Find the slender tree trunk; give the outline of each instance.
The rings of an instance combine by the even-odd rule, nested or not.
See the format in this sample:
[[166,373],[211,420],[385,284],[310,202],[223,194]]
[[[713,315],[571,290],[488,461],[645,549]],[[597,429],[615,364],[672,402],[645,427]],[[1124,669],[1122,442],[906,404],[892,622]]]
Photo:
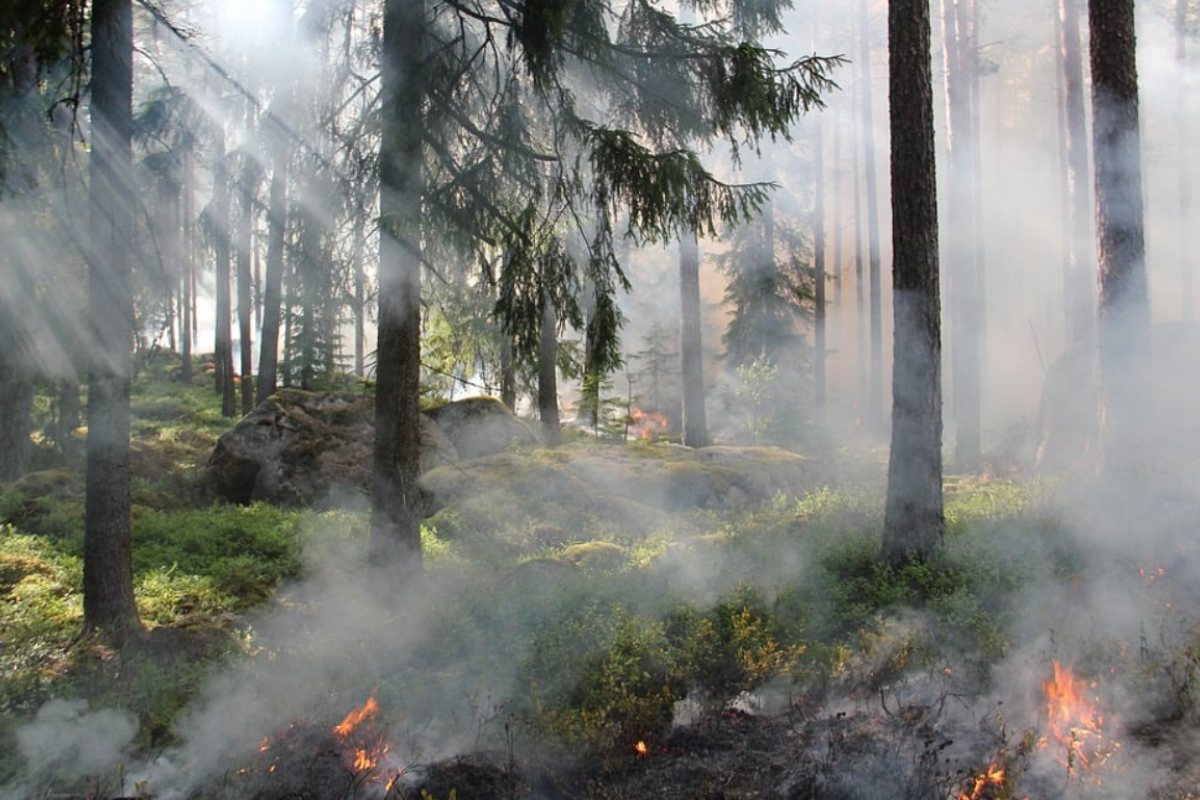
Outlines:
[[[1194,252],[1191,221],[1192,191],[1191,166],[1194,162],[1191,156],[1193,151],[1185,108],[1189,92],[1186,80],[1180,79],[1177,84],[1176,115],[1176,126],[1180,151],[1176,160],[1179,180],[1179,255],[1181,318],[1189,322],[1195,320],[1195,279],[1192,261]],[[1186,40],[1187,36],[1187,0],[1176,0],[1175,18],[1176,38],[1176,59],[1180,74],[1186,74],[1187,64]]]
[[367,303],[367,280],[364,261],[366,208],[359,208],[354,225],[354,240],[352,258],[353,262],[354,302],[353,316],[354,320],[354,374],[360,377],[365,377],[365,358]]
[[500,399],[509,410],[514,412],[517,400],[516,377],[516,364],[514,355],[512,337],[505,335],[501,344],[500,359]]
[[683,411],[683,444],[689,447],[702,447],[708,444],[704,389],[700,286],[699,281],[699,256],[698,241],[694,232],[686,231],[680,235],[681,348]]
[[970,145],[970,81],[965,66],[965,15],[956,0],[941,0],[943,40],[947,143],[949,157],[947,226],[950,259],[948,266],[951,330],[951,380],[955,426],[955,469],[961,473],[979,471],[981,459],[981,368],[982,354],[979,321],[980,308],[976,253],[978,247],[971,184],[973,161]]
[[1080,38],[1079,0],[1060,0],[1060,50],[1064,73],[1063,77],[1066,130],[1068,209],[1070,228],[1068,234],[1069,270],[1064,287],[1070,342],[1084,342],[1093,339],[1095,317],[1093,251],[1094,233],[1090,194],[1088,190],[1088,160],[1082,60]]
[[237,288],[237,314],[240,343],[240,394],[242,415],[248,414],[254,407],[252,332],[252,260],[254,207],[258,181],[257,166],[247,153],[242,155],[245,161],[241,169],[239,214],[237,236],[236,284]]
[[230,174],[223,127],[218,123],[213,152],[214,172],[214,183],[212,209],[215,267],[215,322],[214,343],[216,388],[222,399],[222,414],[226,417],[236,417],[235,387],[233,382],[231,277],[230,208]]
[[882,428],[883,414],[882,298],[881,293],[881,249],[876,168],[870,57],[870,31],[867,0],[861,0],[860,7],[861,40],[860,69],[863,137],[864,149],[865,200],[867,213],[868,254],[869,264],[870,360],[867,418],[871,427],[876,430]]
[[372,564],[393,574],[401,582],[422,574],[421,524],[425,504],[419,484],[421,432],[419,403],[421,366],[420,264],[421,205],[424,188],[422,149],[424,102],[421,77],[425,56],[425,0],[385,0],[383,25],[382,138],[380,157],[380,208],[381,222],[375,430],[369,556]]
[[931,30],[928,0],[891,0],[889,7],[889,72],[893,233],[894,347],[892,425],[882,556],[894,565],[911,558],[927,559],[941,548],[945,533],[941,453],[941,402],[938,238],[931,60]]
[[545,299],[539,346],[538,379],[538,407],[544,446],[555,447],[561,444],[561,426],[558,408],[557,383],[557,335],[558,321],[554,305],[547,292]]
[[81,423],[81,388],[78,380],[74,377],[63,379],[58,386],[58,402],[57,441],[60,452],[66,453],[70,451],[70,445],[75,434]]
[[1117,482],[1136,475],[1148,466],[1149,420],[1153,413],[1151,375],[1150,317],[1145,255],[1134,10],[1134,0],[1088,0],[1092,86],[1099,281],[1099,319],[1101,407],[1102,475]]
[[89,318],[92,332],[88,408],[83,588],[84,627],[105,632],[119,642],[142,628],[134,598],[131,549],[130,446],[130,383],[134,317],[130,249],[134,229],[131,142],[132,94],[132,4],[124,0],[94,0],[92,7],[91,151],[90,166]]
[[284,136],[281,131],[274,139],[273,164],[268,204],[267,259],[263,290],[263,319],[261,331],[260,354],[256,390],[256,402],[261,403],[276,391],[278,379],[280,322],[282,310],[282,293],[287,212],[287,194],[289,155]]
[[184,147],[182,176],[182,248],[180,294],[181,382],[186,386],[190,386],[193,377],[192,348],[194,336],[194,302],[193,293],[195,282],[195,168],[193,148],[190,143]]
[[826,400],[826,271],[825,210],[823,117],[819,116],[813,120],[814,191],[815,195],[814,228],[815,309],[814,316],[814,413],[817,420],[823,420]]

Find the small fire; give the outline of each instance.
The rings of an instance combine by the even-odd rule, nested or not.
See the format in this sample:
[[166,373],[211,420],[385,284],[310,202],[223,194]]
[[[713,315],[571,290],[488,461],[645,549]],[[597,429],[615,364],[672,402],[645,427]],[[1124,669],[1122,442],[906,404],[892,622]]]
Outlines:
[[347,744],[346,759],[355,774],[362,775],[374,772],[389,753],[390,747],[384,735],[375,731],[372,724],[379,710],[378,702],[372,694],[363,705],[348,713],[341,723],[333,727],[332,732]]
[[965,789],[958,794],[956,800],[982,800],[986,797],[985,792],[989,787],[1005,787],[1006,770],[994,760],[983,770],[968,778],[969,790]]
[[635,407],[630,410],[629,419],[631,432],[641,439],[649,439],[663,434],[667,431],[669,422],[665,414],[657,412],[650,412]]
[[648,754],[649,749],[645,741],[638,741],[634,746],[634,750],[636,754],[640,756],[644,756]]
[[363,705],[347,714],[340,724],[332,728],[335,734],[343,738],[347,738],[354,732],[356,728],[366,720],[374,717],[378,710],[378,705],[373,694]]
[[[1054,678],[1043,683],[1047,701],[1047,722],[1050,734],[1054,740],[1066,748],[1066,758],[1059,760],[1073,776],[1081,771],[1102,764],[1114,755],[1121,745],[1105,737],[1105,720],[1094,699],[1094,693],[1097,687],[1095,682],[1086,683],[1075,676],[1070,669],[1055,660],[1053,664]],[[1040,744],[1046,747],[1047,740],[1043,739]]]

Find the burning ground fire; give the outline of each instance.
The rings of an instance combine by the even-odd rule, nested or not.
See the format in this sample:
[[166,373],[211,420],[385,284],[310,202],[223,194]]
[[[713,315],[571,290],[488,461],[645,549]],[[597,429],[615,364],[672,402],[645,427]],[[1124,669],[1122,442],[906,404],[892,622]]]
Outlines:
[[640,439],[653,439],[665,433],[668,428],[668,419],[664,414],[656,412],[648,412],[636,407],[631,409],[629,415],[630,433]]
[[1047,702],[1047,724],[1050,734],[1038,742],[1041,747],[1051,747],[1051,739],[1065,750],[1065,755],[1059,757],[1059,761],[1073,777],[1101,766],[1118,753],[1121,745],[1108,737],[1105,732],[1105,717],[1098,707],[1095,696],[1096,682],[1087,683],[1076,677],[1071,670],[1055,659],[1053,663],[1054,677],[1043,684]]
[[[1066,768],[1069,778],[1086,779],[1098,785],[1103,783],[1103,775],[1096,772],[1117,754],[1122,746],[1106,733],[1106,721],[1096,694],[1097,684],[1079,679],[1070,668],[1055,660],[1053,664],[1053,677],[1042,682],[1046,711],[1044,734],[1032,734],[1018,750],[1026,756],[1030,747],[1052,754],[1057,763]],[[1022,770],[1011,767],[1024,759],[1024,755],[1013,757],[1002,749],[985,768],[969,773],[955,796],[955,800],[983,800],[1013,797],[1015,774]]]
[[[405,774],[405,769],[394,766],[389,756],[390,746],[386,734],[377,725],[379,706],[376,697],[372,696],[360,706],[349,712],[338,724],[328,728],[317,728],[303,721],[294,723],[277,736],[264,738],[257,747],[259,762],[258,769],[242,769],[239,774],[248,777],[256,774],[281,783],[280,789],[286,790],[291,783],[308,786],[343,782],[347,776],[354,787],[373,787],[372,794],[388,797]],[[328,754],[327,758],[312,757],[314,752]]]

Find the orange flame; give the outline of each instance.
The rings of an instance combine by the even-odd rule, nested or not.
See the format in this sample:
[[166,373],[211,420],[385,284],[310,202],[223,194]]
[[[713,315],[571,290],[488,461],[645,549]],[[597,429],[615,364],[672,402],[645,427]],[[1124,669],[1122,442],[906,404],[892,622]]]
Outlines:
[[668,428],[669,422],[665,414],[657,412],[650,412],[635,407],[630,410],[629,417],[632,432],[636,434],[640,439],[648,439],[666,432]]
[[984,797],[983,792],[988,786],[998,786],[1003,787],[1005,779],[1005,770],[993,761],[987,768],[970,778],[971,788],[969,792],[965,790],[959,793],[956,800],[980,800]]
[[341,723],[333,728],[333,732],[343,738],[349,737],[363,721],[374,716],[378,710],[378,705],[373,694],[362,706],[352,711],[343,719]]
[[1095,692],[1096,682],[1086,683],[1075,676],[1070,669],[1055,660],[1053,664],[1054,678],[1043,683],[1047,701],[1047,721],[1050,735],[1067,749],[1066,759],[1059,759],[1073,776],[1083,769],[1102,763],[1115,754],[1121,744],[1107,739],[1103,731],[1105,718],[1088,692]]
[[643,741],[638,741],[634,746],[634,750],[639,756],[643,756],[649,753],[647,744]]

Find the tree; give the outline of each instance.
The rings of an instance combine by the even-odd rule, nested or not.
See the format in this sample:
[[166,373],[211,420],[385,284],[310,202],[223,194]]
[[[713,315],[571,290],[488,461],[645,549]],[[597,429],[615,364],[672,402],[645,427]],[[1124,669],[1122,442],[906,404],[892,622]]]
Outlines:
[[894,329],[892,435],[889,461],[882,557],[895,565],[911,558],[926,559],[937,552],[945,538],[941,451],[942,446],[938,239],[929,6],[928,0],[893,0],[889,4],[889,91],[890,103]]
[[108,633],[119,641],[141,627],[133,590],[131,545],[130,452],[130,355],[134,332],[132,281],[129,245],[133,230],[131,136],[132,120],[132,7],[128,0],[94,0],[92,5],[91,150],[90,170],[89,319],[93,336],[89,378],[83,593],[85,627]]
[[1151,387],[1150,358],[1150,316],[1145,254],[1134,9],[1134,0],[1089,0],[1090,60],[1092,80],[1093,128],[1099,284],[1099,371],[1101,391],[1101,474],[1114,480],[1131,477],[1146,467]]
[[1093,218],[1088,180],[1087,134],[1084,101],[1084,85],[1080,37],[1079,0],[1058,0],[1058,58],[1060,69],[1061,100],[1060,121],[1062,136],[1066,224],[1063,287],[1068,340],[1077,343],[1091,340],[1094,330],[1095,311],[1093,253]]
[[699,247],[694,233],[686,232],[679,238],[681,309],[681,345],[683,444],[690,447],[702,447],[708,445],[708,436],[704,395],[703,358],[701,331],[701,310],[699,272]]
[[[767,197],[767,185],[731,186],[716,180],[689,145],[721,139],[736,150],[767,137],[786,137],[794,120],[818,101],[833,62],[813,57],[780,66],[773,52],[728,31],[731,21],[686,26],[648,0],[626,4],[617,11],[595,0],[565,3],[543,0],[475,6],[416,0],[388,0],[384,7],[383,143],[381,149],[381,237],[376,432],[373,491],[372,559],[408,576],[420,570],[419,414],[420,354],[419,288],[422,264],[446,247],[476,253],[487,240],[514,246],[520,257],[503,259],[496,313],[520,354],[535,352],[547,306],[581,329],[580,286],[609,296],[629,286],[615,257],[615,219],[625,219],[627,231],[645,241],[662,241],[752,215]],[[546,241],[559,225],[586,245],[581,257],[565,259],[565,269],[545,271]],[[740,25],[777,26],[777,4],[730,3],[731,18]],[[598,88],[597,102],[579,103],[573,70],[590,74]],[[602,123],[583,114],[592,107],[601,107]]]

